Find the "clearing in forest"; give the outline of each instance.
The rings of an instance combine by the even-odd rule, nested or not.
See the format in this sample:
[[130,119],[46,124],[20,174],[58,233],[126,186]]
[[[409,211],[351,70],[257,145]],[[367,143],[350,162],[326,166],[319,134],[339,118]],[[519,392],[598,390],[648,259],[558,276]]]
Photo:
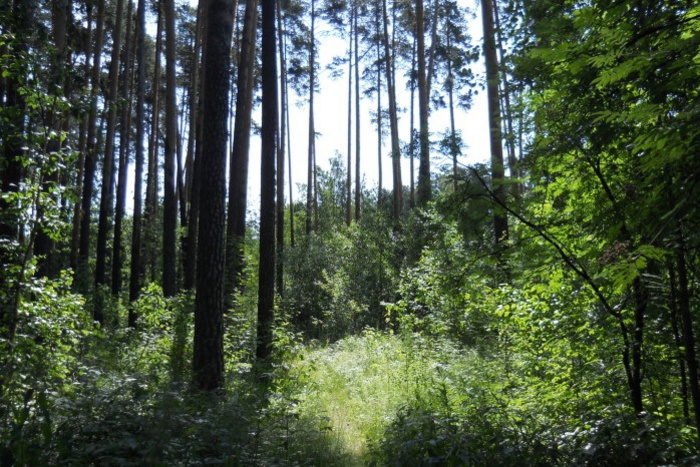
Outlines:
[[445,384],[450,372],[446,372],[448,358],[461,367],[470,360],[478,358],[473,354],[457,356],[454,349],[436,348],[434,343],[422,339],[401,337],[374,332],[367,332],[361,336],[348,337],[329,346],[306,351],[293,367],[292,372],[298,384],[295,410],[302,427],[316,426],[324,436],[311,443],[311,433],[298,433],[294,436],[304,453],[316,459],[320,456],[333,465],[367,465],[378,456],[387,429],[397,418],[398,413],[419,401],[427,399],[451,385]]

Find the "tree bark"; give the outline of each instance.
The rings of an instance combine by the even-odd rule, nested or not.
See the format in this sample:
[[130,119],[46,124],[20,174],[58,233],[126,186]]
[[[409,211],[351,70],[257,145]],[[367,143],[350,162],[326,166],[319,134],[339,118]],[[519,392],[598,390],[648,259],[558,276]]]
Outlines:
[[678,325],[678,319],[679,311],[677,295],[677,283],[675,265],[674,261],[668,260],[667,267],[669,274],[669,286],[670,290],[669,299],[669,307],[670,321],[675,344],[678,349],[678,363],[681,387],[681,394],[684,417],[688,426],[692,424],[690,416],[688,381],[686,365],[684,343]]
[[[180,101],[180,107],[182,110],[179,115],[176,158],[176,192],[178,217],[183,231],[187,231],[188,221],[188,212],[187,208],[188,202],[186,194],[185,179],[185,169],[183,161],[183,143],[186,121],[190,118],[187,111],[187,105],[188,99],[185,92],[183,92]],[[181,235],[180,241],[181,249],[181,253],[185,253],[186,243],[185,235]],[[184,258],[182,258],[180,263],[184,272]]]
[[175,174],[176,166],[178,131],[177,127],[176,76],[176,54],[175,9],[174,0],[164,0],[164,6],[166,46],[166,80],[165,113],[164,171],[163,232],[163,277],[162,281],[164,295],[169,298],[177,293],[177,211],[177,199]]
[[97,5],[97,20],[95,34],[95,44],[93,50],[94,57],[91,78],[91,104],[87,127],[87,138],[85,156],[85,165],[81,207],[82,211],[81,216],[80,238],[78,264],[78,288],[83,294],[88,292],[87,278],[88,274],[88,264],[90,252],[91,211],[96,167],[96,158],[97,144],[96,140],[97,120],[97,109],[98,93],[100,86],[101,60],[105,18],[105,0],[98,0]]
[[383,12],[383,33],[385,69],[386,78],[389,103],[389,114],[391,137],[391,154],[392,162],[393,192],[392,215],[395,230],[399,228],[399,223],[403,208],[403,188],[401,178],[400,153],[400,146],[398,128],[398,117],[393,68],[393,57],[391,51],[388,29],[388,25],[387,0],[382,0]]
[[[184,290],[191,290],[195,287],[197,271],[197,255],[199,239],[198,236],[198,230],[200,207],[201,167],[201,160],[200,149],[195,149],[195,153],[191,168],[191,183],[188,221],[186,260],[184,275]],[[194,125],[193,120],[189,124]],[[197,129],[197,134],[201,131]]]
[[[107,131],[105,139],[105,147],[103,161],[102,180],[96,251],[96,260],[95,279],[96,293],[100,293],[99,286],[106,284],[107,254],[107,244],[112,225],[114,193],[113,178],[115,148],[118,87],[121,52],[121,37],[124,0],[118,0],[116,8],[116,18],[114,30],[109,75],[109,86],[105,104],[107,108]],[[96,300],[93,316],[95,320],[102,323],[104,319],[101,300]]]
[[[70,60],[67,47],[67,27],[69,18],[72,14],[72,3],[67,0],[52,0],[51,5],[51,24],[54,41],[54,49],[50,56],[50,68],[49,94],[69,98],[70,84],[67,79],[64,79],[65,69]],[[39,227],[35,241],[34,253],[37,258],[37,277],[54,277],[58,271],[56,266],[55,255],[55,242],[48,233],[44,226]],[[49,153],[60,153],[62,144],[59,136],[63,131],[67,118],[49,109],[42,118],[46,129],[55,133],[47,133],[47,139],[46,148]],[[61,178],[61,170],[57,169],[46,175],[42,188],[46,195],[56,199],[56,193],[51,193],[50,186],[64,184]],[[40,221],[44,218],[44,210],[43,203],[39,203],[37,216]]]
[[351,5],[349,30],[348,63],[348,84],[347,117],[347,141],[346,190],[345,222],[349,228],[352,218],[352,101],[352,84],[353,78],[352,74],[353,46],[353,21],[355,13]]
[[361,159],[360,142],[361,144],[360,105],[360,77],[359,68],[360,64],[359,53],[358,7],[356,0],[353,5],[355,12],[355,18],[353,30],[354,38],[355,79],[355,170],[355,221],[359,223],[361,216],[361,171],[360,167]]
[[[79,271],[79,251],[81,243],[81,225],[84,214],[82,210],[82,201],[81,197],[83,190],[86,159],[86,153],[88,134],[88,118],[84,117],[81,122],[79,130],[78,151],[77,181],[74,194],[79,199],[74,203],[70,259],[70,266],[77,274]],[[88,2],[86,16],[87,24],[86,45],[84,69],[85,76],[90,76],[92,68],[91,65],[92,45],[92,6]],[[78,286],[81,281],[77,281]]]
[[[146,68],[145,43],[145,0],[138,0],[137,15],[137,65],[136,115],[135,167],[134,188],[133,227],[132,234],[130,276],[129,301],[134,302],[139,298],[143,274],[141,259],[142,223],[142,186],[144,155],[144,148],[143,141],[145,134],[145,112],[144,112]],[[136,328],[138,317],[133,306],[129,306],[128,316],[128,327]]]
[[311,0],[311,22],[309,52],[309,114],[308,137],[308,157],[307,186],[306,215],[306,234],[309,235],[314,228],[314,223],[312,220],[316,214],[315,209],[316,190],[315,175],[316,171],[315,160],[315,140],[316,134],[315,130],[314,117],[315,72],[316,57],[315,56],[315,0]]
[[112,293],[116,298],[120,294],[122,287],[123,250],[122,241],[123,236],[122,231],[123,219],[125,214],[130,143],[131,139],[131,127],[132,103],[131,87],[133,64],[131,58],[131,53],[133,41],[132,26],[133,3],[129,0],[127,11],[127,22],[124,58],[124,71],[122,97],[124,103],[121,111],[119,164],[114,229],[114,239],[112,269]]
[[424,24],[424,15],[423,0],[416,0],[416,26],[417,48],[418,76],[419,112],[419,122],[420,128],[419,133],[420,155],[417,194],[417,201],[419,206],[425,207],[431,198],[430,165],[428,115],[429,117],[428,98],[428,83],[426,75],[426,62]]
[[201,69],[203,64],[201,59],[202,39],[204,28],[205,18],[204,5],[200,3],[197,9],[196,30],[193,51],[193,66],[191,71],[189,95],[189,130],[186,169],[186,197],[189,203],[188,220],[186,239],[185,260],[183,279],[183,286],[185,290],[192,290],[195,286],[196,277],[197,239],[199,216],[199,170],[198,155],[201,148],[197,142],[201,126],[201,108],[199,104],[201,99]]
[[256,357],[261,360],[268,360],[272,349],[272,330],[274,318],[275,232],[275,163],[277,135],[277,82],[275,40],[275,0],[262,0],[262,120],[261,137],[262,141],[261,156],[261,197],[260,220],[260,249],[257,337]]
[[431,44],[427,52],[428,56],[428,61],[426,75],[428,101],[430,100],[430,96],[432,89],[432,81],[434,77],[436,68],[435,64],[436,62],[436,55],[438,43],[438,25],[440,17],[440,5],[439,0],[434,0],[432,10],[433,8],[433,15],[431,27]]
[[[279,39],[277,43],[281,69],[279,74],[280,90],[280,102],[281,108],[279,114],[279,134],[277,152],[277,160],[276,211],[277,209],[276,238],[277,253],[276,258],[276,289],[281,298],[284,296],[284,251],[285,243],[284,239],[285,213],[284,191],[285,171],[285,141],[287,130],[285,117],[287,112],[287,90],[284,49],[284,45],[282,39],[284,33],[282,25],[282,14],[279,8],[276,13],[277,19],[277,28],[279,32]],[[291,217],[291,199],[290,197],[290,219]],[[291,176],[289,182],[291,186]]]
[[233,26],[232,0],[209,0],[207,4],[207,33],[203,60],[205,65],[202,110],[209,123],[202,128],[201,183],[200,191],[202,198],[208,201],[200,206],[197,281],[195,305],[195,319],[193,368],[195,387],[200,390],[210,391],[220,388],[224,381],[223,328],[224,299],[225,239],[225,201],[226,189],[225,170],[226,166],[230,52]]
[[409,188],[409,207],[415,207],[415,170],[414,166],[415,152],[415,99],[416,81],[412,76],[417,75],[416,66],[417,39],[414,37],[412,48],[411,75],[410,84],[410,122],[409,126],[410,130],[409,147],[409,171],[410,175]]
[[378,168],[378,182],[377,205],[378,209],[381,208],[382,198],[382,187],[383,183],[382,162],[383,137],[382,114],[381,98],[382,78],[382,64],[381,39],[382,35],[380,26],[381,10],[380,3],[376,1],[375,6],[376,10],[375,15],[376,52],[377,56],[377,136],[378,142],[377,146]]
[[700,380],[696,355],[696,346],[694,332],[694,326],[690,303],[690,289],[688,275],[688,271],[684,252],[685,240],[680,223],[677,229],[676,253],[675,251],[678,278],[678,307],[681,319],[686,364],[688,369],[689,384],[693,409],[694,419],[697,436],[700,440]]
[[[290,214],[289,218],[290,232],[290,246],[294,248],[295,244],[294,211],[294,205],[292,177],[292,165],[291,142],[291,132],[287,131],[287,157],[289,177],[289,210]],[[286,58],[286,36],[282,29],[279,34],[279,39],[282,46],[281,58],[280,59],[282,68],[281,73],[284,83],[283,89],[284,95],[284,108],[283,117],[285,120],[287,130],[290,128],[289,107],[289,99]],[[287,24],[285,20],[283,24]]]
[[[499,67],[497,58],[494,25],[493,0],[482,0],[482,18],[484,34],[484,50],[486,65],[487,88],[490,134],[491,162],[493,193],[501,202],[505,202],[504,168],[501,127],[501,120],[498,88],[499,84]],[[504,245],[508,239],[508,223],[506,214],[500,208],[496,207],[494,215],[494,231],[496,245]]]
[[151,126],[148,155],[148,172],[146,192],[146,199],[144,217],[146,226],[145,233],[144,258],[147,262],[150,282],[155,282],[157,278],[157,254],[158,196],[159,174],[158,161],[159,157],[161,92],[161,61],[163,21],[162,9],[159,4],[158,13],[155,52],[152,105]]
[[[450,120],[450,152],[452,157],[453,187],[454,191],[456,192],[458,188],[458,164],[459,148],[457,140],[455,117],[454,92],[454,77],[452,67],[452,62],[451,58],[448,58],[447,63],[448,70],[447,81],[448,101]],[[451,38],[448,33],[447,40],[448,51],[451,47]]]
[[233,140],[233,150],[231,154],[228,199],[228,214],[226,248],[227,259],[225,300],[229,309],[233,304],[233,294],[240,287],[244,266],[244,244],[246,224],[248,173],[251,123],[254,88],[254,78],[258,9],[258,0],[249,0],[246,4],[237,85],[236,110]]
[[[513,117],[511,109],[510,98],[511,93],[510,89],[510,85],[505,68],[501,67],[501,80],[503,84],[503,102],[505,121],[504,129],[506,130],[506,141],[508,165],[511,179],[515,178],[517,182],[512,185],[511,192],[515,202],[519,206],[522,197],[520,180],[521,176],[518,167],[518,161],[515,151],[515,135],[513,127]],[[493,0],[494,17],[497,34],[498,48],[501,63],[503,63],[505,56],[499,16],[498,4],[497,0]]]

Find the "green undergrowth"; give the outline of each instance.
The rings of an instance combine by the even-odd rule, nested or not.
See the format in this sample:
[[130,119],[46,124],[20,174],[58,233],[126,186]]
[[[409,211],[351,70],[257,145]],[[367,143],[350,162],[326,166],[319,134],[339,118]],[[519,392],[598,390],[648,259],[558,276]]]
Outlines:
[[323,447],[328,451],[337,453],[336,465],[356,465],[383,464],[388,461],[382,453],[384,438],[402,412],[419,401],[432,400],[436,389],[444,390],[448,364],[453,368],[459,367],[461,376],[471,377],[484,369],[473,351],[459,351],[443,342],[423,339],[416,336],[404,337],[367,330],[363,335],[346,338],[330,346],[306,351],[291,372],[299,380],[297,409],[300,419],[315,421],[316,425],[328,433],[324,440],[328,445]]
[[[463,465],[473,466],[564,465],[698,465],[692,428],[661,408],[637,418],[615,395],[615,388],[605,383],[610,370],[604,365],[566,373],[562,361],[529,351],[535,332],[502,334],[510,337],[475,349],[439,336],[405,330],[400,334],[368,330],[327,345],[306,343],[282,320],[277,324],[274,362],[260,369],[252,358],[253,328],[244,314],[226,316],[235,332],[227,333],[227,385],[217,393],[198,394],[189,387],[192,332],[191,296],[165,300],[158,288],[147,288],[136,306],[141,321],[138,330],[116,328],[94,329],[86,325],[85,306],[66,289],[46,289],[23,314],[23,332],[15,342],[27,352],[16,352],[11,368],[16,376],[0,398],[0,465],[67,465],[144,466],[239,465],[250,466]],[[114,321],[123,322],[126,310],[115,304]],[[518,317],[503,313],[499,322],[504,326]],[[57,303],[73,313],[55,314]]]
[[294,423],[308,431],[292,428],[291,446],[303,446],[310,465],[387,465],[502,466],[697,465],[692,428],[679,428],[656,414],[635,417],[625,406],[606,404],[606,395],[593,392],[575,393],[572,379],[563,385],[553,383],[547,378],[528,376],[525,362],[520,356],[495,352],[488,356],[441,339],[412,334],[397,335],[368,331],[360,336],[348,337],[329,346],[305,350],[290,371],[286,381],[296,381],[296,387],[285,389],[293,401]]

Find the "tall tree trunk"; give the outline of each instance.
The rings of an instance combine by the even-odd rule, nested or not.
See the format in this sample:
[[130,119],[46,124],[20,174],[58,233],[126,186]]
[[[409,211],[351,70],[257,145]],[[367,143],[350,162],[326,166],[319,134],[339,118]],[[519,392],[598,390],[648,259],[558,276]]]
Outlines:
[[122,288],[122,271],[123,265],[122,226],[125,213],[127,189],[127,178],[129,159],[129,149],[131,138],[131,104],[132,100],[131,87],[133,64],[131,58],[131,52],[133,44],[132,24],[133,2],[129,0],[127,11],[127,22],[124,61],[124,72],[122,97],[123,105],[121,117],[119,163],[116,206],[115,213],[113,257],[112,266],[112,294],[118,298]]
[[[183,161],[183,152],[184,146],[183,142],[185,130],[185,124],[190,118],[187,105],[189,100],[186,92],[183,91],[180,102],[180,107],[182,111],[179,116],[179,124],[177,140],[176,175],[176,189],[178,212],[180,225],[184,232],[187,230],[188,222],[188,209],[187,211],[188,200],[186,195],[185,178],[185,169]],[[182,234],[180,241],[181,249],[181,253],[185,253],[186,243],[186,238]],[[182,272],[184,272],[184,257],[180,263],[183,268]]]
[[277,135],[277,82],[275,40],[275,0],[262,0],[262,77],[261,180],[260,237],[260,251],[258,305],[257,340],[256,355],[258,359],[265,360],[269,357],[272,349],[272,330],[274,317],[275,251],[274,245],[275,217],[275,163]]
[[[5,98],[7,89],[7,77],[0,75],[0,102],[6,102]],[[0,16],[7,17],[10,10],[10,6],[9,2],[0,3]],[[4,44],[0,45],[0,53],[5,57],[8,53],[8,46],[5,42]],[[4,34],[8,31],[9,27],[3,24],[4,25],[0,25],[0,34]],[[90,23],[88,19],[88,28],[90,27]]]
[[[96,292],[100,294],[99,287],[106,283],[107,255],[107,244],[112,225],[114,190],[112,177],[114,168],[118,88],[121,51],[121,37],[124,0],[117,0],[116,16],[109,74],[109,86],[105,104],[107,108],[107,129],[103,161],[102,180],[97,239],[95,279]],[[103,313],[103,305],[100,300],[96,300],[93,316],[96,321],[102,323],[104,318]]]
[[675,265],[675,261],[667,260],[667,267],[669,274],[669,284],[670,288],[669,301],[669,309],[670,321],[675,344],[678,349],[678,365],[681,383],[681,395],[684,417],[687,425],[692,425],[689,407],[689,395],[687,371],[684,345],[678,324],[678,315],[679,315],[677,283]]
[[[447,63],[448,70],[447,81],[448,101],[450,120],[450,152],[452,157],[453,179],[453,188],[456,193],[458,186],[458,157],[460,152],[457,137],[455,119],[454,88],[454,77],[452,67],[452,60],[448,58]],[[447,41],[448,50],[450,50],[451,44],[451,38],[448,32]]]
[[313,229],[314,223],[312,219],[316,214],[314,208],[315,207],[316,191],[315,174],[316,170],[315,161],[315,141],[316,135],[314,121],[315,70],[315,48],[315,0],[311,0],[311,23],[309,53],[309,115],[308,138],[308,161],[307,184],[306,217],[306,234],[309,235]]
[[[145,0],[138,0],[137,15],[137,60],[136,121],[135,164],[133,221],[131,253],[129,299],[132,303],[139,298],[143,274],[141,259],[142,225],[142,186],[144,155],[145,119],[144,105],[145,97],[146,64],[145,47],[145,36],[146,32],[145,25]],[[133,306],[129,306],[128,327],[136,328],[138,316]]]
[[432,88],[432,81],[434,77],[436,68],[435,64],[436,62],[437,49],[438,45],[438,28],[440,16],[440,5],[439,0],[434,0],[432,7],[433,11],[431,27],[431,44],[427,52],[428,56],[428,61],[426,75],[426,83],[428,98],[429,102]]
[[176,167],[178,131],[177,127],[176,70],[175,5],[173,0],[164,0],[164,6],[166,46],[166,85],[165,110],[164,174],[163,231],[163,292],[166,297],[174,296],[177,292],[177,247],[177,199],[175,173]]
[[409,207],[415,207],[415,171],[414,167],[415,151],[415,101],[416,79],[413,77],[417,75],[416,66],[416,57],[417,41],[414,36],[412,51],[411,72],[410,87],[410,120],[409,159],[410,185],[409,198]]
[[[276,259],[277,263],[276,276],[276,286],[278,294],[282,297],[284,294],[284,282],[283,278],[284,266],[284,224],[285,204],[284,200],[285,160],[285,141],[287,130],[285,117],[287,112],[287,89],[285,63],[284,44],[282,40],[283,35],[282,14],[279,8],[276,13],[277,15],[277,26],[279,38],[277,43],[281,70],[280,71],[280,102],[281,108],[279,114],[279,133],[277,153],[277,167],[276,208],[277,212],[276,235],[276,240],[277,252]],[[290,197],[290,219],[291,217],[291,199]],[[289,182],[291,186],[291,176]]]
[[197,240],[199,213],[199,170],[198,155],[200,147],[197,143],[201,125],[201,108],[199,104],[201,97],[200,89],[202,63],[201,59],[202,37],[204,29],[204,5],[200,3],[197,9],[197,14],[194,45],[193,50],[193,66],[191,71],[189,97],[189,130],[186,169],[186,196],[189,203],[188,220],[186,237],[185,262],[183,284],[184,290],[192,290],[195,285],[196,276]]
[[314,223],[313,230],[317,233],[319,229],[320,225],[320,215],[318,207],[319,190],[318,179],[318,168],[315,141],[314,137],[312,157],[313,161],[312,168],[313,166],[313,203]]
[[346,192],[345,221],[347,226],[350,226],[352,218],[352,80],[353,40],[353,21],[355,14],[355,9],[351,7],[350,17],[349,32],[348,61],[348,78],[347,123],[347,151]]
[[[200,206],[201,172],[200,150],[195,148],[195,156],[191,168],[192,175],[191,180],[189,211],[189,222],[187,228],[187,241],[186,262],[184,274],[184,286],[185,290],[191,290],[195,287],[197,270],[198,230]],[[190,122],[191,126],[195,122]],[[198,134],[202,130],[197,130]]]
[[[179,115],[176,158],[176,200],[180,234],[179,239],[180,250],[179,255],[179,261],[176,265],[176,276],[180,282],[178,284],[184,284],[184,277],[187,259],[187,244],[188,240],[187,236],[183,233],[188,231],[189,222],[188,213],[188,200],[186,192],[185,179],[185,168],[183,159],[185,124],[189,121],[190,117],[187,104],[189,100],[188,93],[183,90],[180,102],[180,109],[182,109]],[[179,375],[180,370],[178,369],[174,372]]]
[[[517,183],[513,184],[511,192],[517,205],[521,203],[521,186],[519,180],[521,177],[518,166],[518,161],[515,150],[515,135],[513,127],[513,118],[510,101],[510,85],[505,68],[501,66],[501,80],[503,87],[503,106],[505,121],[506,141],[508,165],[511,177],[516,179]],[[493,0],[494,17],[497,34],[498,48],[501,64],[505,59],[505,54],[499,16],[498,4],[498,0]]]
[[[287,152],[289,172],[289,186],[290,236],[290,246],[295,247],[294,213],[294,205],[292,175],[291,132],[287,131]],[[286,58],[286,35],[280,30],[279,39],[283,46],[283,53],[280,59],[282,68],[281,72],[284,82],[284,116],[287,130],[290,128],[289,105],[289,99]]]
[[105,0],[97,0],[97,19],[93,52],[93,67],[91,71],[91,101],[87,127],[88,131],[87,136],[85,156],[85,165],[81,206],[81,220],[78,267],[78,287],[81,292],[88,293],[87,281],[88,273],[88,264],[90,252],[91,211],[96,165],[97,143],[96,139],[98,94],[100,86],[101,60],[105,18]]
[[[484,50],[486,65],[487,89],[489,115],[491,162],[493,193],[501,202],[505,202],[504,170],[500,111],[498,87],[499,83],[499,68],[497,56],[494,25],[493,0],[482,0],[482,18],[484,34]],[[497,245],[504,245],[508,239],[508,223],[506,214],[496,205],[494,217],[494,225],[495,241]]]
[[644,334],[645,320],[648,298],[646,290],[639,276],[633,281],[632,292],[635,304],[634,317],[634,327],[632,347],[632,379],[630,387],[632,402],[637,414],[643,413],[642,372],[642,357]]
[[382,187],[383,183],[382,163],[383,137],[382,114],[381,98],[382,78],[382,66],[381,37],[382,37],[380,25],[381,19],[381,9],[379,2],[375,2],[376,9],[375,14],[376,50],[377,58],[377,136],[378,142],[377,146],[378,168],[378,182],[377,205],[378,209],[381,208],[382,200]]
[[683,342],[685,350],[685,358],[688,371],[689,382],[691,397],[693,404],[694,419],[697,437],[700,439],[700,377],[698,373],[698,366],[697,362],[693,319],[690,302],[691,296],[688,275],[688,271],[685,256],[685,239],[680,222],[677,228],[676,248],[675,255],[678,276],[678,307],[680,314],[682,326]]
[[360,76],[359,69],[360,65],[359,52],[358,8],[356,0],[353,6],[355,13],[355,18],[353,30],[354,40],[355,81],[355,173],[355,221],[359,223],[361,215],[361,171],[360,167],[361,159],[360,142],[361,144],[360,105]]
[[208,123],[202,127],[201,180],[200,195],[208,201],[200,206],[197,281],[195,308],[194,354],[193,359],[194,383],[199,390],[215,390],[223,385],[224,369],[223,336],[225,253],[225,203],[226,189],[225,170],[226,166],[230,52],[233,27],[233,10],[231,0],[209,0],[207,4],[207,36],[204,48],[204,80],[202,109]]
[[157,279],[157,243],[159,167],[158,161],[159,157],[160,126],[161,62],[163,20],[162,9],[159,2],[157,25],[154,69],[151,124],[148,155],[148,169],[145,210],[144,215],[146,226],[144,256],[148,264],[149,274],[149,280],[154,283]]
[[[429,133],[428,122],[429,110],[428,81],[426,75],[425,32],[423,0],[416,0],[416,26],[417,48],[418,76],[419,114],[419,122],[420,126],[419,133],[420,155],[417,194],[417,201],[419,206],[425,207],[431,198]],[[437,12],[433,21],[436,23]]]
[[[88,133],[88,118],[83,117],[79,129],[77,181],[74,193],[77,199],[74,205],[71,241],[70,266],[75,272],[79,272],[79,253],[81,237],[81,225],[83,216],[81,195],[83,190]],[[87,26],[86,41],[85,62],[83,67],[85,76],[90,76],[92,68],[91,65],[92,45],[92,25],[93,21],[92,14],[93,9],[89,1],[86,7]]]
[[403,187],[401,179],[400,154],[400,146],[398,128],[398,117],[393,69],[393,57],[391,50],[388,29],[388,25],[387,0],[382,0],[383,10],[383,35],[385,59],[385,70],[389,102],[389,113],[391,136],[391,155],[392,159],[393,193],[392,216],[394,223],[394,228],[398,229],[403,207]]
[[[54,42],[54,49],[50,59],[50,94],[69,98],[69,81],[64,79],[65,67],[70,60],[67,50],[67,31],[68,19],[72,14],[72,3],[67,0],[52,0],[51,5],[51,20]],[[38,229],[34,247],[34,253],[37,258],[37,275],[41,277],[53,277],[57,272],[54,255],[55,251],[55,243],[44,227]],[[44,117],[45,128],[56,133],[55,135],[47,134],[47,152],[61,153],[61,142],[59,137],[66,123],[66,117],[49,110]],[[50,186],[61,184],[61,170],[56,169],[46,176],[42,189],[47,195],[55,198],[57,196],[51,193]],[[44,219],[44,208],[41,203],[38,207],[38,219]]]
[[226,248],[226,283],[225,298],[227,307],[231,307],[234,292],[240,287],[244,266],[244,241],[245,237],[250,136],[254,87],[254,77],[258,8],[258,0],[251,0],[246,3],[240,59],[238,69],[236,108],[233,142],[233,150],[231,154],[228,199],[228,214]]

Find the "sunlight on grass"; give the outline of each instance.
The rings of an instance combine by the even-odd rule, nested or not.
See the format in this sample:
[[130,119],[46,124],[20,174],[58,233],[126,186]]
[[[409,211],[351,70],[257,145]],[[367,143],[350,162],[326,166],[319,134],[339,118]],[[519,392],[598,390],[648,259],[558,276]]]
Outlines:
[[309,351],[294,369],[306,383],[302,388],[299,398],[299,413],[306,417],[314,417],[319,426],[327,426],[335,436],[326,438],[341,446],[334,446],[334,450],[345,452],[351,460],[345,465],[362,464],[371,443],[378,443],[397,410],[429,391],[441,364],[431,358],[432,353],[429,348],[415,347],[416,342],[407,343],[397,336],[369,331],[362,336],[349,337],[328,347]]

